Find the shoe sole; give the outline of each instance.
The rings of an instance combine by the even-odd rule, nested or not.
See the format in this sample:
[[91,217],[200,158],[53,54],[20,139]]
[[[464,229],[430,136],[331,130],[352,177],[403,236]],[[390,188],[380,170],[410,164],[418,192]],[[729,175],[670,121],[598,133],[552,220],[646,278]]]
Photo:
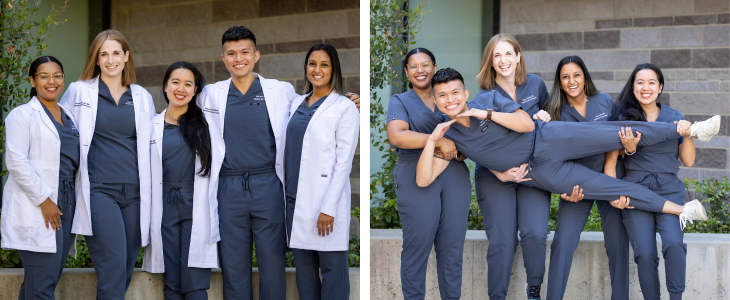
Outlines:
[[699,207],[698,218],[699,216],[702,221],[707,221],[708,219],[705,208],[699,200],[696,199],[691,202],[697,201]]
[[706,140],[700,140],[704,142],[709,142],[712,138],[713,137],[719,133],[720,126],[721,122],[721,119],[719,115],[716,115],[711,118],[711,119],[714,126],[713,130],[713,134],[709,136]]

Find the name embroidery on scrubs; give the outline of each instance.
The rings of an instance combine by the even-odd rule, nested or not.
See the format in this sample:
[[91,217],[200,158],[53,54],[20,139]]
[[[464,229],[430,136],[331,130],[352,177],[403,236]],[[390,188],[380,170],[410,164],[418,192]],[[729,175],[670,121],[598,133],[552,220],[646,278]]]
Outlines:
[[254,98],[255,101],[264,101],[264,99],[265,99],[263,95],[256,95]]
[[534,100],[537,99],[534,95],[532,95],[528,96],[529,97],[523,99],[521,103],[523,104]]
[[594,121],[608,117],[609,116],[605,113],[602,113],[600,114],[596,116],[595,115]]
[[204,112],[212,113],[217,114],[219,114],[219,111],[217,109],[209,108],[203,108]]
[[488,120],[485,119],[480,121],[480,125],[478,126],[484,126],[481,130],[481,132],[484,132],[489,126],[488,127],[489,120]]
[[133,100],[128,100],[123,104],[128,105],[134,105],[134,104]]

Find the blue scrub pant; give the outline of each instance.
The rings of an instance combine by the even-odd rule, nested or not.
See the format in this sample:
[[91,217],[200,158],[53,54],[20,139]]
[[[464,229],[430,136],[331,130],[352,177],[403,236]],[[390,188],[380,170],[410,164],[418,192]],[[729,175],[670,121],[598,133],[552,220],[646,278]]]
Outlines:
[[547,299],[563,299],[564,294],[568,280],[574,253],[578,246],[581,233],[585,226],[594,202],[597,206],[602,222],[602,227],[604,235],[604,244],[609,260],[609,270],[611,278],[612,300],[628,299],[629,289],[629,239],[622,220],[622,211],[613,207],[606,201],[582,200],[576,203],[560,200],[556,231],[551,248],[550,266],[548,279]]
[[[313,250],[292,248],[293,255],[296,268],[296,281],[299,298],[302,300],[328,300],[349,299],[350,289],[348,259],[348,251],[319,251]],[[294,212],[296,203],[296,199],[290,197],[286,197],[286,209],[287,217],[286,222],[287,228],[287,232],[291,233]],[[320,282],[320,270],[322,279]]]
[[[531,285],[542,285],[545,269],[547,230],[550,207],[550,193],[542,190],[510,182],[506,183],[500,181],[489,169],[479,166],[475,171],[475,185],[477,198],[484,220],[485,231],[489,241],[487,256],[488,270],[488,291],[490,299],[506,299],[508,291],[514,256],[518,243],[522,244],[524,264],[526,271],[527,283]],[[517,236],[518,227],[520,237],[519,242]]]
[[652,212],[661,212],[667,199],[660,196],[643,186],[625,181],[597,172],[577,163],[573,160],[623,148],[617,133],[623,127],[629,127],[643,134],[638,146],[648,146],[671,139],[675,139],[680,137],[676,130],[676,125],[668,123],[620,121],[608,122],[568,122],[553,121],[546,123],[536,120],[536,128],[535,149],[529,160],[531,170],[528,175],[534,180],[522,183],[559,194],[566,193],[572,193],[572,188],[578,184],[584,191],[585,198],[589,199],[609,201],[616,200],[621,194],[631,198],[631,205],[637,209]]
[[97,299],[117,299],[122,300],[130,283],[134,268],[141,246],[140,211],[140,192],[138,184],[116,183],[90,183],[90,198],[92,229],[93,235],[85,237],[90,254],[98,280],[97,289]]
[[260,168],[244,170],[221,170],[218,191],[220,230],[221,239],[218,245],[219,257],[223,278],[223,293],[225,299],[253,299],[252,276],[252,249],[254,240],[259,273],[259,299],[266,300],[272,299],[283,300],[286,295],[285,268],[286,235],[285,226],[285,202],[282,184],[275,172],[274,165]]
[[[662,253],[665,261],[666,283],[671,300],[682,299],[682,294],[685,290],[686,274],[686,258],[687,246],[683,241],[683,232],[678,225],[680,220],[676,215],[624,209],[623,214],[623,221],[627,230],[634,252],[634,260],[637,266],[639,281],[642,293],[646,300],[660,299],[660,285],[658,273],[658,258],[656,242],[656,231],[660,234],[662,242]],[[681,206],[684,202],[685,187],[683,182],[677,178],[677,174],[628,171],[624,180],[642,185],[649,188],[664,197]]]
[[404,299],[424,299],[427,264],[431,249],[435,247],[440,295],[442,299],[459,299],[461,295],[463,250],[469,209],[471,198],[471,189],[468,169],[463,162],[452,161],[439,177],[427,187],[418,187],[415,181],[417,163],[420,153],[400,156],[393,170],[398,211],[401,220],[403,236],[403,248],[401,254],[401,282]]
[[19,255],[24,267],[24,280],[20,288],[19,300],[50,300],[55,299],[54,294],[55,289],[60,279],[67,258],[70,250],[73,245],[75,235],[71,233],[72,221],[73,221],[76,203],[74,189],[74,181],[73,176],[61,176],[59,184],[57,204],[63,215],[60,216],[61,220],[61,226],[59,230],[55,232],[56,238],[56,253],[48,253],[19,250]]
[[161,227],[165,270],[164,279],[164,295],[166,300],[203,300],[208,299],[206,290],[210,288],[211,268],[200,268],[188,267],[189,252],[193,218],[194,183],[188,183],[163,183],[163,211]]

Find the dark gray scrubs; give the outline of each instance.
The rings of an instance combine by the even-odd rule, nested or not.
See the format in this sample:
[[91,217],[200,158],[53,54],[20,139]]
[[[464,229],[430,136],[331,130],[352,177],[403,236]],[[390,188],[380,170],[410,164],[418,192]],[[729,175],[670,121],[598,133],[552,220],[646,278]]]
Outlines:
[[55,232],[56,242],[56,253],[46,253],[23,250],[18,251],[24,270],[24,280],[19,291],[19,299],[54,299],[54,294],[71,247],[75,244],[75,235],[71,233],[71,229],[75,211],[74,175],[79,166],[80,148],[78,131],[70,118],[62,111],[63,125],[57,122],[46,107],[42,105],[46,113],[54,125],[59,136],[61,145],[57,205],[62,213],[60,230]]
[[131,88],[121,96],[117,106],[105,82],[99,78],[99,94],[94,133],[88,155],[88,161],[90,185],[90,205],[93,236],[85,237],[98,279],[97,294],[98,299],[122,299],[131,281],[133,271],[141,245],[139,176],[137,154],[137,141],[134,103]]
[[220,263],[223,270],[223,294],[226,299],[240,298],[253,299],[252,276],[252,247],[255,240],[258,267],[260,272],[259,283],[259,299],[284,299],[286,294],[285,269],[286,232],[285,219],[285,202],[282,183],[275,172],[276,154],[276,143],[260,81],[257,77],[246,93],[242,93],[231,83],[227,97],[223,134],[226,146],[226,152],[220,173],[218,191],[220,230],[221,240],[218,245]]
[[[461,295],[463,249],[467,226],[467,220],[471,196],[471,189],[468,170],[464,162],[452,161],[442,174],[427,187],[418,187],[415,181],[417,163],[423,149],[397,149],[399,157],[393,171],[398,210],[403,230],[403,249],[401,255],[401,282],[404,299],[423,299],[425,295],[425,283],[428,259],[431,249],[435,248],[437,256],[437,268],[440,296],[444,299],[458,299]],[[438,124],[444,121],[444,115],[437,109],[432,112],[412,89],[404,93],[395,95],[391,98],[387,115],[387,121],[400,120],[409,123],[409,130],[430,135]]]
[[[572,263],[573,255],[578,245],[581,233],[586,223],[594,202],[598,208],[602,223],[605,249],[609,259],[609,268],[611,279],[612,300],[629,299],[629,242],[627,233],[622,221],[621,210],[612,207],[608,201],[597,201],[585,199],[575,203],[560,199],[559,212],[557,220],[557,226],[551,250],[547,299],[562,299],[566,288]],[[586,106],[586,117],[584,117],[573,107],[569,103],[565,103],[561,112],[560,120],[568,122],[583,122],[606,121],[610,119],[615,105],[613,99],[605,93],[599,93],[589,97]],[[604,172],[605,152],[576,160],[574,161],[599,173]]]
[[[297,289],[301,300],[312,299],[349,299],[349,272],[347,251],[320,251],[292,248],[295,263],[297,267],[296,274]],[[296,199],[302,152],[302,145],[304,136],[311,118],[328,96],[324,96],[308,107],[305,98],[290,119],[287,127],[285,157],[285,174],[287,226],[287,231],[291,232],[293,216],[296,204]],[[320,269],[322,278],[320,281]]]
[[[502,182],[488,169],[477,165],[474,172],[477,199],[483,216],[486,235],[490,241],[487,254],[488,272],[488,293],[491,299],[504,299],[507,295],[514,256],[518,243],[522,244],[523,254],[528,284],[541,285],[545,271],[545,256],[550,203],[550,193],[539,189],[511,182]],[[531,116],[537,113],[549,97],[544,81],[536,75],[527,74],[525,83],[516,87],[517,104]],[[511,96],[497,84],[493,90],[509,100]],[[492,90],[482,90],[475,99],[480,97]],[[519,227],[519,242],[517,237]]]
[[[686,258],[687,246],[683,241],[683,232],[677,225],[679,221],[677,215],[623,209],[623,218],[634,252],[634,261],[636,262],[641,290],[645,299],[660,299],[660,283],[658,273],[658,266],[659,260],[656,250],[656,231],[660,234],[662,242],[662,252],[665,263],[667,289],[671,300],[682,299],[682,294],[685,290],[686,274]],[[637,152],[633,155],[624,157],[627,174],[624,180],[645,186],[668,200],[680,205],[684,205],[685,188],[684,183],[676,176],[679,169],[679,159],[678,147],[683,141],[681,137],[677,139],[672,139],[650,146],[637,147]],[[667,106],[656,104],[661,108],[660,113],[655,123],[670,123],[684,119],[680,112]]]
[[[470,129],[455,122],[445,134],[456,143],[458,150],[481,165],[500,172],[527,162],[533,170],[527,175],[534,180],[521,183],[558,194],[571,193],[574,186],[579,185],[583,188],[585,197],[591,199],[610,201],[617,199],[621,195],[631,197],[634,208],[649,211],[660,212],[666,200],[648,189],[639,185],[626,182],[594,171],[573,161],[582,158],[623,147],[617,134],[621,127],[629,127],[643,134],[638,146],[645,146],[680,137],[674,124],[623,121],[611,122],[572,122],[552,121],[547,123],[537,120],[534,132],[524,133],[516,133],[496,123],[471,117]],[[487,109],[492,108],[498,112],[514,112],[519,106],[515,102],[495,94],[491,94],[469,102],[469,108]]]
[[208,299],[206,290],[210,288],[211,269],[188,267],[190,242],[192,229],[195,169],[195,152],[188,146],[181,133],[179,126],[165,123],[164,127],[162,151],[163,181],[163,212],[161,226],[165,270],[164,281],[164,291],[165,299]]

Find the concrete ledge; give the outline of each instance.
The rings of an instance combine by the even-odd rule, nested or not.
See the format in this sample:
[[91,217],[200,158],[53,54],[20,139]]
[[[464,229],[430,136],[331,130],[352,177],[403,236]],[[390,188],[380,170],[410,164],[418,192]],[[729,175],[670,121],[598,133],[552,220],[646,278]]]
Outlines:
[[[684,241],[687,245],[687,272],[684,299],[730,299],[730,234],[684,234]],[[611,291],[608,261],[603,242],[603,232],[582,232],[581,241],[574,255],[572,267],[564,299],[611,299]],[[402,231],[398,229],[385,230],[379,229],[371,229],[371,256],[370,267],[371,299],[397,299],[402,298],[400,279],[400,255],[402,247]],[[486,257],[488,241],[483,231],[469,230],[466,236],[463,259],[462,300],[487,298],[487,268]],[[518,247],[515,255],[507,299],[524,299],[524,289],[526,278],[521,248]],[[435,254],[433,249],[429,259],[426,283],[426,299],[439,299]],[[643,299],[638,281],[637,266],[633,261],[633,251],[630,249],[630,299]],[[661,239],[657,233],[657,246],[660,259],[659,265],[662,299],[668,299],[666,285],[664,263],[661,254]],[[546,271],[542,288],[544,297],[547,287],[550,250],[554,232],[548,235],[546,259]]]
[[[97,279],[93,269],[74,269],[65,269],[55,292],[56,300],[72,300],[95,299]],[[140,269],[135,269],[130,286],[125,296],[125,300],[146,299],[144,300],[164,299],[163,288],[163,274],[153,274],[145,272]],[[23,269],[19,268],[12,269],[0,269],[0,300],[17,300],[21,284],[23,280]],[[213,269],[211,281],[211,287],[208,291],[208,296],[210,300],[222,299],[222,274],[220,269]],[[286,299],[295,300],[299,299],[296,287],[295,268],[286,268]],[[360,288],[360,268],[350,268],[350,300],[359,300]],[[254,299],[258,299],[258,270],[254,267],[253,279]]]

